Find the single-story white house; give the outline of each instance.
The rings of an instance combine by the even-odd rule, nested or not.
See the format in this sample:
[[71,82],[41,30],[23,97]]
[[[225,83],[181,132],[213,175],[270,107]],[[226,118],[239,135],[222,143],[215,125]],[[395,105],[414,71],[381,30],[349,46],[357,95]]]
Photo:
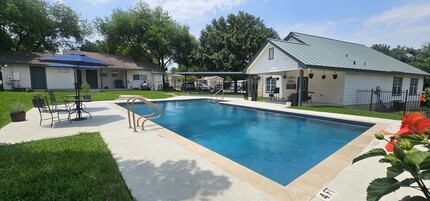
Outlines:
[[182,75],[176,74],[172,74],[167,77],[167,80],[169,84],[169,86],[173,87],[173,88],[178,90],[182,87],[181,86],[184,82],[184,76]]
[[273,92],[275,88],[279,88],[279,96],[283,99],[287,99],[291,94],[296,93],[299,100],[303,99],[304,93],[312,94],[312,102],[340,106],[356,105],[360,90],[392,90],[392,96],[401,96],[401,92],[408,90],[408,94],[420,94],[423,89],[424,77],[430,76],[428,73],[372,49],[364,45],[306,34],[291,32],[284,40],[268,39],[245,69],[244,73],[249,75],[250,84],[249,89],[250,97],[252,88],[257,90],[259,96],[267,97]]
[[224,79],[222,77],[216,76],[205,76],[207,77],[203,77],[199,79],[197,79],[197,83],[204,83],[213,88],[216,86],[214,85],[221,84],[222,86]]
[[[31,53],[23,52],[4,52],[0,53],[1,75],[1,80],[3,80],[5,90],[23,89],[28,90],[65,90],[74,89],[74,69],[61,67],[48,67],[48,63],[38,62],[38,58],[54,56],[51,54]],[[94,89],[127,89],[140,88],[143,82],[147,82],[152,90],[161,90],[163,87],[162,77],[163,73],[155,64],[137,64],[132,60],[126,57],[92,52],[70,51],[64,51],[63,54],[82,54],[103,61],[113,65],[106,67],[98,67],[95,69],[81,69],[76,72],[78,83],[88,83]]]

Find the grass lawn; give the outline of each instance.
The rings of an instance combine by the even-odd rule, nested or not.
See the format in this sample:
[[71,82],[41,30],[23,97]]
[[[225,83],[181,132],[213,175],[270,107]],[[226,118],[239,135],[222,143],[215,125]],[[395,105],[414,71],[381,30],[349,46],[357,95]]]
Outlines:
[[78,135],[69,137],[42,140],[12,145],[8,145],[0,146],[0,200],[122,200],[133,200],[131,194],[121,176],[115,161],[101,137],[99,133],[83,133]]
[[290,108],[295,109],[308,110],[315,111],[326,112],[343,114],[347,114],[360,116],[364,116],[381,118],[398,120],[402,120],[405,116],[401,114],[383,113],[374,111],[362,110],[341,107],[325,106],[296,106]]
[[[31,109],[33,106],[31,101],[34,94],[34,92],[0,92],[0,129],[11,121],[9,114],[11,110],[11,105],[15,102],[20,102],[24,104],[27,110]],[[147,98],[152,99],[168,98],[169,97],[175,96],[174,92],[152,91],[146,91],[129,90],[125,91],[109,91],[97,93],[89,93],[92,95],[92,99],[96,101],[101,100],[113,100],[117,98],[121,95],[141,95]],[[66,95],[74,94],[74,90],[69,92],[55,92],[57,100],[61,100]],[[49,97],[47,93],[46,92],[46,96]]]

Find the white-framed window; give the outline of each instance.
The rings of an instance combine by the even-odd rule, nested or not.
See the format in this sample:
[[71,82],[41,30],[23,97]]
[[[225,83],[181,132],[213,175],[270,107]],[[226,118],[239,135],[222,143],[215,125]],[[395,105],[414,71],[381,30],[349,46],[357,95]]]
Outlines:
[[101,72],[101,77],[107,77],[107,73],[103,72],[102,74]]
[[410,83],[409,94],[411,95],[415,95],[417,94],[418,84],[418,78],[411,78]]
[[286,89],[295,90],[296,88],[296,77],[294,76],[288,76],[286,82]]
[[111,70],[111,77],[119,77],[119,70]]
[[269,48],[268,55],[268,59],[270,60],[274,59],[274,47],[270,47],[272,48]]
[[273,92],[276,87],[277,81],[277,79],[272,77],[268,77],[267,79],[266,77],[266,93],[268,93]]
[[401,95],[402,91],[403,78],[401,77],[394,77],[393,80],[393,84],[392,95],[398,96]]
[[146,80],[147,80],[147,75],[145,74],[133,74],[133,80],[137,81]]

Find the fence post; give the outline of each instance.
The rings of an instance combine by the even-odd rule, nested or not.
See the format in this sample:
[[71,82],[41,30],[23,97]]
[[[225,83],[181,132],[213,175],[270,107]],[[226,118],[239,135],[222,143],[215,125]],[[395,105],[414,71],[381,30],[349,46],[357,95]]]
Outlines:
[[370,102],[369,110],[372,111],[372,107],[373,99],[374,89],[371,89],[371,93]]
[[408,90],[406,90],[405,101],[403,114],[405,115],[406,113],[407,104],[408,96],[409,95]]

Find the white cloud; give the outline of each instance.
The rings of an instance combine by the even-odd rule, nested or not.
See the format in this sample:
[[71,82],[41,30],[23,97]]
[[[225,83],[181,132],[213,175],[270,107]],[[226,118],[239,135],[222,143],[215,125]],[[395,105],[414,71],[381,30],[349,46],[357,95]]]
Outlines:
[[390,26],[396,24],[404,25],[411,24],[424,19],[430,17],[430,3],[425,4],[419,4],[409,5],[401,7],[396,7],[385,11],[380,14],[375,15],[371,17],[364,22],[365,27],[379,26],[381,25],[386,26]]
[[100,5],[109,3],[111,0],[85,0],[88,2],[96,5]]
[[191,0],[193,1],[187,0],[143,0],[147,3],[152,7],[157,6],[161,6],[165,10],[169,11],[170,14],[175,20],[182,21],[194,20],[203,16],[209,13],[215,13],[218,11],[222,11],[226,9],[229,9],[242,4],[247,0]]

